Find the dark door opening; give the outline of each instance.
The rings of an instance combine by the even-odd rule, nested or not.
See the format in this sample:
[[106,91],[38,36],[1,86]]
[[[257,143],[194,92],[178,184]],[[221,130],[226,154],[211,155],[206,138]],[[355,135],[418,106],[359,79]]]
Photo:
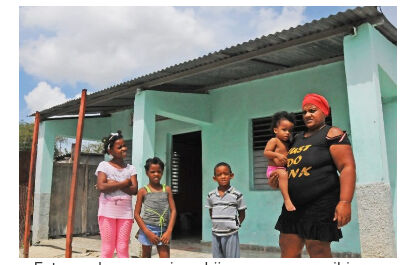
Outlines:
[[201,237],[202,223],[202,156],[201,131],[196,132],[174,135],[172,139],[171,179],[171,186],[173,191],[177,212],[177,218],[173,233],[173,238],[176,239],[188,237]]

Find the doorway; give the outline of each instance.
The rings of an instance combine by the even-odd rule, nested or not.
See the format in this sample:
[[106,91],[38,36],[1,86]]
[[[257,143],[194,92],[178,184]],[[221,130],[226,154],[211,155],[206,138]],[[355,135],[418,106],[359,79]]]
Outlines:
[[171,175],[170,184],[172,189],[177,211],[177,218],[173,233],[173,238],[176,239],[196,237],[200,239],[202,230],[202,152],[201,131],[182,134],[173,135],[172,142],[171,169]]

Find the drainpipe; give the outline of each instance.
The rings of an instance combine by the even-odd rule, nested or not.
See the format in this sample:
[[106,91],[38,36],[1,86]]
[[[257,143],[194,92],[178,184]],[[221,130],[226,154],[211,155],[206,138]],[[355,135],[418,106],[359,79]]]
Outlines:
[[36,162],[37,150],[38,137],[40,117],[40,113],[37,111],[35,114],[35,118],[33,136],[32,140],[31,155],[30,165],[29,172],[28,189],[26,207],[25,221],[24,244],[24,249],[23,254],[24,258],[28,258],[29,252],[29,245],[31,216],[33,204],[32,203],[32,198],[34,182],[35,162]]
[[76,136],[76,142],[74,150],[74,156],[72,172],[71,186],[69,203],[68,214],[67,226],[66,239],[66,247],[65,258],[72,258],[72,246],[73,224],[74,219],[75,197],[77,181],[77,174],[79,163],[79,157],[81,146],[85,109],[86,89],[83,89],[81,97],[79,113]]

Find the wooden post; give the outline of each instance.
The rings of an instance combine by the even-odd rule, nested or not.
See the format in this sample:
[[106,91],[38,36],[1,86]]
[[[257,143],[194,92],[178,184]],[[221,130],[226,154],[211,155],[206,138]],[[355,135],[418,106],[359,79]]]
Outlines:
[[83,89],[82,92],[80,104],[79,114],[77,128],[76,138],[76,142],[74,150],[74,157],[72,170],[72,174],[70,194],[68,213],[67,225],[66,240],[66,249],[65,258],[71,258],[72,254],[72,240],[73,228],[75,199],[77,182],[77,177],[79,162],[79,157],[81,146],[85,109],[86,89]]
[[36,111],[35,118],[33,134],[31,152],[31,156],[29,172],[28,189],[27,199],[26,206],[25,223],[24,242],[24,249],[23,254],[24,258],[28,258],[29,252],[29,248],[30,228],[31,224],[32,202],[32,198],[34,182],[34,178],[35,166],[37,154],[38,133],[39,131],[40,113]]

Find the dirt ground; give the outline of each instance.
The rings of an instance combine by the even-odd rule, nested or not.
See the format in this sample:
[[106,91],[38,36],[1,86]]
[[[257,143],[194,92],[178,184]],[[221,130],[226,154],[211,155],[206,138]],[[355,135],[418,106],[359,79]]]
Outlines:
[[[171,258],[210,258],[212,257],[210,244],[201,244],[199,239],[178,239],[171,242]],[[65,252],[66,238],[59,238],[55,239],[41,240],[38,245],[30,246],[29,253],[29,258],[61,258],[65,257]],[[95,236],[79,237],[73,237],[72,246],[72,258],[96,258],[100,257],[100,239],[99,234]],[[252,249],[241,248],[241,257],[248,258],[279,258],[281,254],[277,251],[251,250]],[[136,258],[140,257],[140,245],[137,241],[130,244],[130,253],[131,257]],[[153,247],[152,258],[159,258],[155,247]],[[19,257],[23,257],[23,249],[20,249]]]

